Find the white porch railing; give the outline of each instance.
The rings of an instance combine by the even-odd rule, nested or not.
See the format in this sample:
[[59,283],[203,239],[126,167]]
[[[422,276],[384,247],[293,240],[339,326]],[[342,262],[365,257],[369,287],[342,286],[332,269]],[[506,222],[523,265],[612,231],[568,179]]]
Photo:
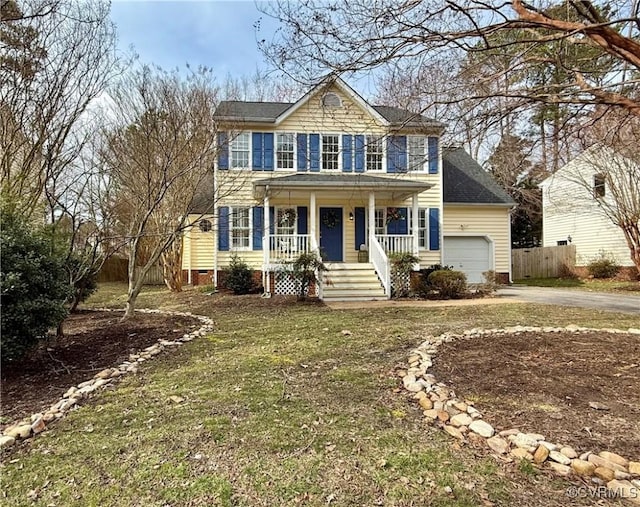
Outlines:
[[383,285],[386,297],[389,298],[391,294],[390,267],[389,259],[384,249],[376,236],[370,236],[369,257],[371,263],[372,263]]
[[410,235],[377,235],[375,236],[385,253],[389,254],[392,253],[402,253],[406,252],[413,253],[414,237]]
[[311,236],[298,234],[280,234],[276,235],[270,235],[266,237],[269,245],[268,256],[265,263],[268,264],[275,262],[293,260],[301,254],[310,252],[312,250],[311,245]]

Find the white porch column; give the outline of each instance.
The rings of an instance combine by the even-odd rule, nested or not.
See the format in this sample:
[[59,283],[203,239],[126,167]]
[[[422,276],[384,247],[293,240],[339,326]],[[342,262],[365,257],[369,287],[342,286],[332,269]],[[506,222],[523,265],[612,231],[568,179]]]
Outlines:
[[315,191],[310,193],[309,210],[309,233],[312,240],[312,244],[319,246],[319,239],[316,234],[316,195]]
[[[375,192],[369,192],[368,221],[369,233],[369,237],[374,236],[375,234]],[[369,250],[371,247],[369,244]]]
[[418,197],[417,193],[412,196],[412,213],[413,247],[413,255],[419,256],[419,216]]
[[265,190],[263,219],[263,285],[265,293],[270,293],[270,274],[268,270],[270,262],[270,202],[268,194],[268,188]]

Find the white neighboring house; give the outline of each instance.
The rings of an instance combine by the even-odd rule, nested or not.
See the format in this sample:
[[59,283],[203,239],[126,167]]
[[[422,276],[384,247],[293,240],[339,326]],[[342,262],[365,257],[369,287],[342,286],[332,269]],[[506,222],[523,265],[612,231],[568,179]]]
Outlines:
[[[607,173],[616,163],[618,168],[624,167],[625,171],[634,163],[609,149],[601,146],[592,146],[579,155],[541,183],[543,211],[543,247],[571,244],[576,245],[576,265],[583,266],[602,255],[614,260],[621,266],[633,266],[628,245],[621,228],[615,225],[605,212],[606,207],[614,209],[616,200],[612,197],[612,190],[606,180]],[[634,178],[638,171],[636,165],[627,175],[628,179]],[[638,181],[630,182],[637,189]]]

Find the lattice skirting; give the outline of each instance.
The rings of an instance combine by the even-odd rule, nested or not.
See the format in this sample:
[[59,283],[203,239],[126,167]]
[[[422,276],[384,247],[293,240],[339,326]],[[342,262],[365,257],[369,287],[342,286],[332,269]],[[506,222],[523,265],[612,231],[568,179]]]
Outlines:
[[[292,276],[284,274],[276,274],[275,277],[274,291],[276,295],[295,295],[299,294],[300,286],[300,282],[294,279]],[[311,297],[317,296],[315,287],[311,286],[310,294],[307,295]]]
[[410,273],[403,275],[393,274],[392,272],[391,278],[391,282],[392,294],[407,294],[410,289]]

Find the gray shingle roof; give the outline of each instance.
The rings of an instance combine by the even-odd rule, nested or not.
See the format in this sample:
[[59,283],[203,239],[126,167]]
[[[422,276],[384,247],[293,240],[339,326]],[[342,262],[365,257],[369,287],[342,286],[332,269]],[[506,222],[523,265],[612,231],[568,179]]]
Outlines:
[[254,187],[268,185],[274,187],[278,186],[283,187],[319,188],[324,187],[347,187],[353,185],[370,188],[394,188],[408,190],[425,190],[432,187],[431,183],[393,178],[388,178],[363,174],[356,174],[334,173],[336,174],[302,172],[281,177],[274,177],[258,180],[254,182]]
[[219,105],[214,115],[221,119],[250,122],[256,122],[273,123],[277,117],[283,113],[293,105],[292,103],[267,102],[222,101]]
[[[274,123],[278,117],[295,104],[292,103],[266,102],[222,101],[214,114],[220,119],[231,121],[237,121],[261,123]],[[444,123],[399,108],[388,106],[372,106],[376,111],[388,121],[392,126],[445,127]]]
[[445,203],[484,204],[491,204],[514,205],[514,201],[472,157],[462,148],[443,149],[443,199]]

